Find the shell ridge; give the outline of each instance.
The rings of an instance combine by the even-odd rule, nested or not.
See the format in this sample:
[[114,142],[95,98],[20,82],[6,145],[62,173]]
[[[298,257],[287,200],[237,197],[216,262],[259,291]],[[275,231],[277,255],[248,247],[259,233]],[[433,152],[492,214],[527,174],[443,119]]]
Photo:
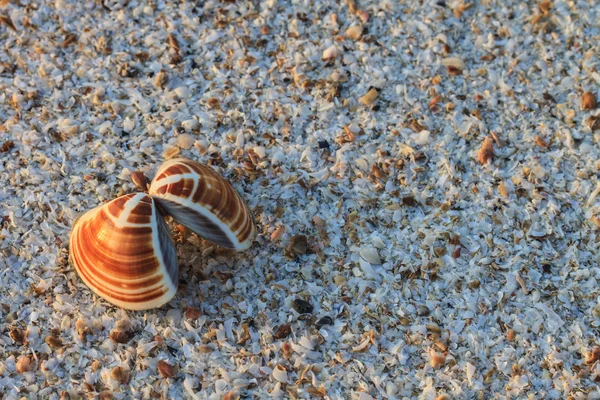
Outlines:
[[[167,225],[162,216],[157,212],[157,208],[153,206],[152,224],[156,227],[155,234],[153,237],[153,247],[158,252],[157,257],[160,261],[160,269],[164,271],[170,280],[173,290],[177,290],[178,277],[179,273],[178,264],[174,247]],[[150,198],[154,206],[154,199]],[[155,239],[158,243],[154,243]]]
[[[210,241],[229,248],[233,248],[237,247],[238,243],[237,237],[232,234],[231,229],[214,215],[210,210],[197,204],[192,207],[187,208],[170,200],[162,198],[155,199],[179,222],[183,225],[188,227],[202,237]],[[211,224],[218,229],[217,232],[221,234],[210,233],[216,231],[199,218],[194,218],[188,215],[190,209],[205,219]]]

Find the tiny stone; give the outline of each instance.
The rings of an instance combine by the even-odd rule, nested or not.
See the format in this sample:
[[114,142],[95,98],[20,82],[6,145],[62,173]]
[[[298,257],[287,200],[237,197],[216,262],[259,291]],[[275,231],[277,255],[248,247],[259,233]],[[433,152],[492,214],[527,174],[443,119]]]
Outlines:
[[313,309],[313,306],[308,302],[304,300],[300,299],[296,299],[293,303],[293,307],[299,314],[303,314],[312,313]]
[[324,326],[329,325],[333,325],[333,321],[331,317],[327,316],[320,318],[315,324],[315,326],[319,329]]
[[22,344],[25,342],[26,336],[25,332],[22,330],[18,328],[12,328],[9,334],[12,339],[18,344]]
[[199,309],[192,307],[187,307],[185,313],[185,318],[188,319],[195,319],[199,318],[202,314],[202,313]]
[[369,105],[375,102],[375,101],[379,95],[379,93],[375,88],[371,88],[367,93],[359,99],[359,102],[364,105]]
[[361,249],[359,253],[362,258],[368,262],[376,265],[381,264],[381,260],[376,249],[372,247],[367,247],[365,248],[361,248]]
[[320,149],[328,149],[330,146],[327,140],[323,140],[318,142],[318,145]]
[[307,237],[304,235],[295,235],[290,238],[290,241],[287,247],[287,251],[294,255],[301,255],[306,253],[308,244],[307,243]]
[[192,135],[188,134],[180,134],[177,138],[177,143],[179,147],[184,149],[186,150],[190,149],[193,145],[195,141],[195,139]]
[[349,27],[346,31],[346,36],[353,40],[358,40],[362,34],[363,29],[362,28],[362,27],[358,25],[356,25]]
[[582,96],[581,105],[583,110],[595,110],[597,107],[597,100],[595,94],[589,91],[586,91]]
[[339,54],[339,50],[334,46],[336,45],[332,45],[323,52],[322,59],[326,61],[329,60],[337,58]]
[[32,367],[30,358],[27,356],[23,356],[18,359],[18,360],[16,364],[16,368],[17,372],[22,373],[31,371]]
[[61,348],[63,345],[63,343],[61,339],[55,336],[47,336],[45,340],[48,345],[52,348]]
[[129,370],[124,367],[120,366],[117,366],[111,370],[111,377],[116,380],[121,384],[124,384],[128,382],[130,377],[130,373]]
[[15,146],[13,141],[5,141],[0,148],[0,152],[5,153],[3,152],[7,152],[14,148]]
[[132,182],[137,188],[145,192],[148,188],[149,181],[147,177],[140,171],[134,171],[131,176]]
[[175,374],[174,367],[166,362],[162,360],[159,360],[157,364],[157,368],[161,376],[168,379],[169,378],[173,377]]
[[109,335],[111,340],[117,343],[123,344],[128,342],[130,338],[128,334],[125,332],[117,330],[112,330]]
[[430,314],[430,310],[427,306],[423,305],[419,305],[418,307],[417,305],[417,315],[420,316],[426,316]]
[[157,88],[164,88],[168,80],[168,76],[167,72],[163,71],[160,71],[155,77],[154,82],[154,86]]
[[291,334],[291,328],[289,324],[284,324],[280,325],[276,332],[274,336],[275,339],[281,339],[285,338]]

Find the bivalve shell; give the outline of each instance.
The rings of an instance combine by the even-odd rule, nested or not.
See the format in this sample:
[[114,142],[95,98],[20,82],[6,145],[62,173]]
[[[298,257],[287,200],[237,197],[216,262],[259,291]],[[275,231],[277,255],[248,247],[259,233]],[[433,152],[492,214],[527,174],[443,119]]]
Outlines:
[[177,158],[165,162],[158,170],[155,177],[150,186],[149,193],[163,210],[178,222],[205,239],[226,248],[240,251],[249,248],[257,232],[251,212],[241,197],[227,181],[211,168],[186,158]]
[[70,261],[86,285],[99,296],[119,307],[132,310],[143,310],[158,307],[169,301],[176,293],[178,281],[178,267],[174,245],[165,222],[158,212],[153,199],[145,193],[128,194],[88,211],[75,222],[70,238]]

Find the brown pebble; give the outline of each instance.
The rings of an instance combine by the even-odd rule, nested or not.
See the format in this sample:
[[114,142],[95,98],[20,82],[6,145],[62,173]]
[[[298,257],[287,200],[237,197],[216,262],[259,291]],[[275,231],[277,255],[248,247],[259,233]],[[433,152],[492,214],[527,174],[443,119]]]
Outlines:
[[481,284],[479,280],[477,279],[474,280],[468,283],[468,287],[471,289],[475,289],[479,288]]
[[375,88],[371,88],[366,94],[359,99],[359,102],[364,105],[370,105],[375,102],[379,94],[379,93]]
[[596,346],[592,351],[586,353],[585,359],[585,363],[588,365],[593,365],[596,361],[600,361],[600,347]]
[[513,329],[508,329],[507,333],[506,334],[508,340],[510,341],[514,341],[516,337],[516,335]]
[[359,25],[353,25],[346,30],[346,36],[353,40],[358,40],[362,34],[363,28]]
[[130,373],[129,370],[122,366],[117,366],[111,370],[111,377],[116,380],[121,384],[125,384],[125,383],[129,382],[130,377]]
[[73,34],[74,33],[70,33],[66,35],[64,40],[61,44],[60,47],[65,48],[69,46],[71,44],[77,41],[77,35]]
[[202,313],[199,309],[192,307],[187,307],[185,313],[185,318],[188,319],[195,319],[199,318],[202,314]]
[[589,91],[586,91],[582,96],[581,103],[582,109],[587,110],[595,110],[597,107],[597,100],[595,94]]
[[157,366],[158,371],[160,375],[167,379],[172,377],[175,375],[175,371],[173,366],[166,362],[162,360],[159,360]]
[[494,155],[493,145],[493,141],[490,137],[486,136],[478,153],[478,158],[479,162],[483,165],[487,164],[493,157]]
[[548,144],[541,136],[537,135],[535,139],[536,145],[543,148],[547,148],[548,146]]
[[45,340],[45,342],[52,348],[56,348],[54,349],[61,348],[63,345],[63,343],[61,339],[55,336],[47,336]]
[[435,368],[444,366],[446,361],[446,359],[444,355],[440,353],[435,352],[431,352],[430,359],[430,365]]
[[91,367],[92,373],[100,368],[101,368],[102,364],[99,360],[98,361],[97,359],[92,362]]
[[118,330],[112,330],[110,333],[110,339],[117,343],[119,343],[123,344],[128,342],[130,338],[128,334],[125,332]]
[[427,306],[423,305],[418,305],[417,308],[416,312],[418,316],[425,316],[429,315],[431,311],[430,310]]
[[16,368],[17,372],[22,373],[28,372],[32,370],[31,360],[30,358],[26,356],[21,356],[18,360],[16,364]]
[[274,336],[275,339],[282,339],[288,337],[291,333],[291,328],[289,324],[282,324],[277,330]]
[[139,171],[136,171],[131,174],[131,178],[132,182],[136,187],[142,191],[147,191],[149,182],[148,178],[145,176],[143,172]]
[[154,86],[157,88],[164,88],[168,80],[168,75],[166,71],[161,71],[159,72],[158,72],[154,80]]
[[22,344],[26,341],[26,336],[25,332],[21,329],[17,328],[12,328],[9,334],[12,339],[18,344]]
[[[101,391],[103,392],[99,393],[98,398],[100,400],[111,400],[114,398],[112,393],[109,391]],[[90,391],[92,391],[91,389]]]
[[5,141],[0,148],[0,152],[7,152],[14,148],[15,146],[13,141]]
[[306,235],[295,235],[290,238],[290,241],[287,247],[287,251],[292,255],[299,255],[306,254],[308,246],[308,241]]

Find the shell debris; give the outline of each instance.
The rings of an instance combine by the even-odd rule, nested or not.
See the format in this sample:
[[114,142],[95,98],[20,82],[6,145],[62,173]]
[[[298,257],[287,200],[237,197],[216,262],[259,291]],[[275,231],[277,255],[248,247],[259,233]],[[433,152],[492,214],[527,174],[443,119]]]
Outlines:
[[[600,377],[598,278],[600,254],[600,146],[598,1],[347,0],[89,1],[86,8],[65,0],[46,2],[0,0],[0,223],[1,323],[0,392],[6,398],[127,398],[220,399],[257,398],[330,399],[595,398]],[[128,202],[127,218],[102,216],[93,225],[85,215],[98,206],[105,211],[138,194],[154,200],[164,220],[163,235],[139,222],[145,239],[134,243],[112,231],[117,220],[126,233],[149,212]],[[71,251],[80,248],[83,276],[105,296],[145,310],[120,308],[92,291],[73,266]],[[181,158],[193,160],[217,174],[201,180]],[[177,260],[177,277],[170,261],[155,257],[160,246]],[[70,242],[74,226],[84,241]]]

